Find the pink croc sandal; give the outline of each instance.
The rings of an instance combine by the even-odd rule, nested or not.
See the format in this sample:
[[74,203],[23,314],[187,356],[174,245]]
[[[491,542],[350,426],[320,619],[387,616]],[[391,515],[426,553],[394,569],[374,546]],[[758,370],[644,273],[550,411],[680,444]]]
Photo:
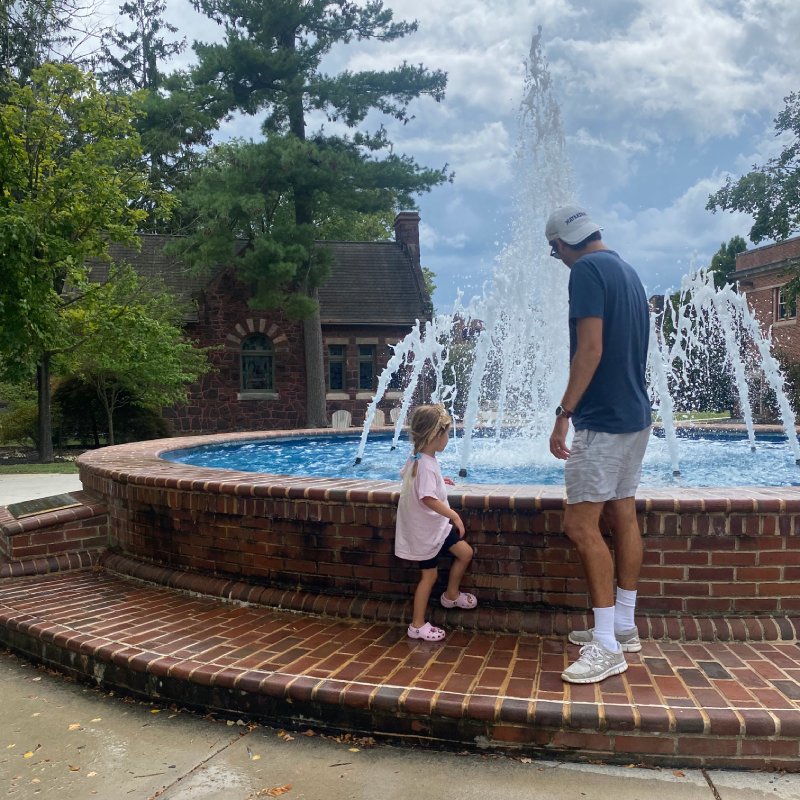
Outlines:
[[442,606],[446,608],[457,608],[469,610],[475,608],[478,603],[477,599],[474,594],[461,592],[456,600],[451,600],[447,598],[446,593],[442,593],[440,600]]
[[425,622],[421,627],[417,628],[409,624],[407,632],[408,637],[412,639],[421,639],[425,641],[441,641],[446,635],[445,631],[439,628],[432,626],[429,622]]

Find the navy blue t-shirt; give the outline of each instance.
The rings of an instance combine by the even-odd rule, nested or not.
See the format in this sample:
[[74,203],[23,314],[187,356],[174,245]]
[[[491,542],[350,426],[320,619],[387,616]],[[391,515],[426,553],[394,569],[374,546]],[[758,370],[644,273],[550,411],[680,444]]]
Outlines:
[[610,433],[632,433],[651,425],[651,409],[645,380],[649,335],[649,310],[644,288],[636,272],[615,251],[603,250],[584,255],[571,267],[569,283],[570,360],[574,356],[577,345],[577,320],[586,317],[598,317],[603,319],[603,351],[597,370],[575,410],[573,423],[576,430],[585,429]]

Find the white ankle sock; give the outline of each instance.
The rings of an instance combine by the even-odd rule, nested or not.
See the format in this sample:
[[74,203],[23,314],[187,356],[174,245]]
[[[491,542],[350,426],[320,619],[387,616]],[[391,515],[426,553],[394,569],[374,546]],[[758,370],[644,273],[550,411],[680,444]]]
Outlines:
[[593,638],[601,644],[608,650],[612,652],[618,652],[620,647],[614,634],[615,606],[607,607],[593,608],[594,620]]
[[620,632],[629,630],[635,627],[635,621],[634,617],[636,604],[637,591],[625,590],[621,588],[617,588],[615,608],[614,625],[615,632]]

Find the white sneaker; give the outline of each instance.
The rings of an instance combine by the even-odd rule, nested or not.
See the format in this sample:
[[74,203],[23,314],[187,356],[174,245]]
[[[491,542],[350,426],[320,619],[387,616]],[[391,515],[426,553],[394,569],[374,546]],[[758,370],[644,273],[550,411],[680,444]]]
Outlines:
[[581,647],[580,657],[563,672],[561,676],[565,682],[580,684],[596,683],[608,677],[626,672],[628,666],[622,650],[616,653],[611,652],[598,642],[593,641]]
[[[637,652],[641,651],[642,647],[637,627],[615,633],[615,637],[624,652]],[[584,645],[593,641],[593,629],[571,631],[568,636],[570,643],[578,645]]]

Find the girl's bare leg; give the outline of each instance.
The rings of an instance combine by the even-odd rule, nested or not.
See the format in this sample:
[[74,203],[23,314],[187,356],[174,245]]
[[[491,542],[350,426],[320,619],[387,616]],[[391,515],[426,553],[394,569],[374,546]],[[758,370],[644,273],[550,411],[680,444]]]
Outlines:
[[458,542],[449,548],[449,551],[454,557],[449,574],[447,588],[445,594],[448,599],[455,601],[458,597],[460,593],[460,583],[473,557],[473,548],[463,539]]
[[414,592],[413,613],[411,625],[416,628],[422,627],[426,620],[426,612],[432,589],[436,581],[438,573],[438,568],[420,569],[421,574],[419,582]]

